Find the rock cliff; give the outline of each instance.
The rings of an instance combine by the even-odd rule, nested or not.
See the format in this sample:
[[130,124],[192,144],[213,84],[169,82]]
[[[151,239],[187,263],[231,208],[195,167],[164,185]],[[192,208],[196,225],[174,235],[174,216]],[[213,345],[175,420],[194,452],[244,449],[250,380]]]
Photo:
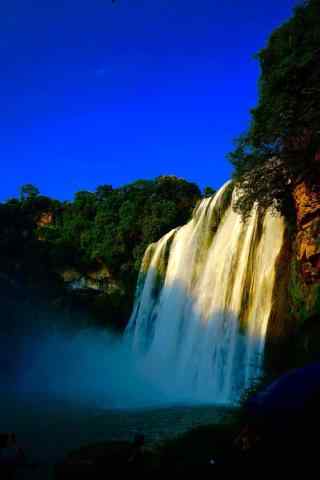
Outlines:
[[296,253],[297,258],[300,264],[301,272],[306,283],[314,283],[320,281],[320,177],[311,181],[303,180],[296,186],[293,193],[295,205],[297,220]]

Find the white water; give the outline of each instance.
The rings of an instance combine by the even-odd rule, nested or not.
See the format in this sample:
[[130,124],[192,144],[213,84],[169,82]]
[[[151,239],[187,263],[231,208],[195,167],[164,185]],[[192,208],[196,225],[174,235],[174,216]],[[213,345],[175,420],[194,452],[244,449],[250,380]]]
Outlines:
[[238,214],[233,211],[232,206],[224,207],[228,187],[226,183],[214,197],[203,200],[194,213],[192,220],[186,225],[170,232],[157,242],[149,247],[145,255],[138,283],[136,303],[126,333],[131,338],[134,349],[143,362],[146,369],[168,393],[169,397],[195,401],[227,404],[236,402],[241,393],[261,371],[265,339],[269,317],[271,313],[276,261],[283,242],[284,227],[283,220],[267,212],[263,217],[258,208],[254,208],[248,221],[244,224]]

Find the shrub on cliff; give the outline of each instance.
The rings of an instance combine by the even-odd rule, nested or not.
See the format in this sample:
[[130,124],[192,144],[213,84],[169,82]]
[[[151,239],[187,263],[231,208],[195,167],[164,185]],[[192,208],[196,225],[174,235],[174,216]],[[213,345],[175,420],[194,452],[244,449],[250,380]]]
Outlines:
[[235,150],[228,156],[235,168],[234,177],[242,189],[236,207],[244,216],[248,214],[254,202],[258,200],[262,207],[268,207],[272,205],[283,213],[287,213],[290,205],[292,189],[295,183],[302,175],[312,177],[315,171],[319,171],[320,119],[320,1],[310,0],[296,8],[291,19],[273,32],[266,47],[258,53],[261,70],[258,106],[251,111],[252,118],[249,130],[237,140]]

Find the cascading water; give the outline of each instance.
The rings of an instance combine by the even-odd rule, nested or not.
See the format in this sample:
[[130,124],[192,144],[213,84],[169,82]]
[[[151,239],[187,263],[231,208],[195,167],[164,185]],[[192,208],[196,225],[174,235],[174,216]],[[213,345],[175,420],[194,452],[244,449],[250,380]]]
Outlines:
[[241,393],[260,372],[268,321],[272,307],[272,295],[275,279],[276,260],[283,244],[284,226],[282,218],[267,212],[263,215],[255,205],[248,220],[245,224],[231,206],[237,192],[233,192],[232,202],[228,201],[231,186],[227,182],[213,198],[204,199],[196,209],[190,222],[183,227],[173,230],[147,249],[139,276],[135,306],[127,330],[135,350],[151,373],[177,398],[203,402],[228,404],[236,402]]

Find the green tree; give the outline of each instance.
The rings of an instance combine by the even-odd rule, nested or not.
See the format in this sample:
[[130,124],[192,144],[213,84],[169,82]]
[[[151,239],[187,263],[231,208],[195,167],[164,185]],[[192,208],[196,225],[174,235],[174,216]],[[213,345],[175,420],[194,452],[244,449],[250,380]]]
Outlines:
[[[154,180],[140,180],[116,189],[108,185],[99,186],[95,192],[81,191],[76,193],[73,201],[62,203],[41,195],[31,185],[24,188],[21,200],[14,199],[0,205],[0,271],[11,271],[17,269],[27,278],[33,277],[41,284],[51,283],[50,274],[59,283],[58,271],[74,269],[85,275],[102,265],[109,271],[111,280],[110,291],[104,293],[106,304],[110,310],[104,313],[107,317],[111,315],[117,324],[119,314],[123,322],[128,318],[133,300],[137,276],[145,249],[149,244],[158,240],[164,234],[188,220],[196,203],[201,196],[199,189],[196,185],[174,176],[161,176]],[[49,216],[50,222],[40,221]]]
[[209,197],[215,195],[216,191],[212,187],[208,186],[204,188],[203,192],[203,196],[205,197]]
[[106,199],[108,196],[108,195],[112,193],[113,189],[114,188],[110,185],[106,184],[104,185],[98,186],[96,190],[96,197],[98,201],[102,201]]
[[39,189],[35,186],[31,184],[26,184],[22,186],[20,190],[20,198],[23,202],[25,200],[34,198],[38,196],[40,192],[39,193]]
[[235,150],[228,156],[235,168],[234,179],[241,186],[241,190],[236,207],[244,216],[248,215],[255,201],[259,201],[261,207],[266,208],[272,206],[283,213],[288,213],[291,203],[291,193],[296,183],[302,176],[311,180],[314,175],[319,173],[320,119],[320,1],[311,0],[296,8],[291,19],[273,32],[266,47],[258,55],[261,69],[258,106],[251,111],[252,120],[249,130],[237,140]]

